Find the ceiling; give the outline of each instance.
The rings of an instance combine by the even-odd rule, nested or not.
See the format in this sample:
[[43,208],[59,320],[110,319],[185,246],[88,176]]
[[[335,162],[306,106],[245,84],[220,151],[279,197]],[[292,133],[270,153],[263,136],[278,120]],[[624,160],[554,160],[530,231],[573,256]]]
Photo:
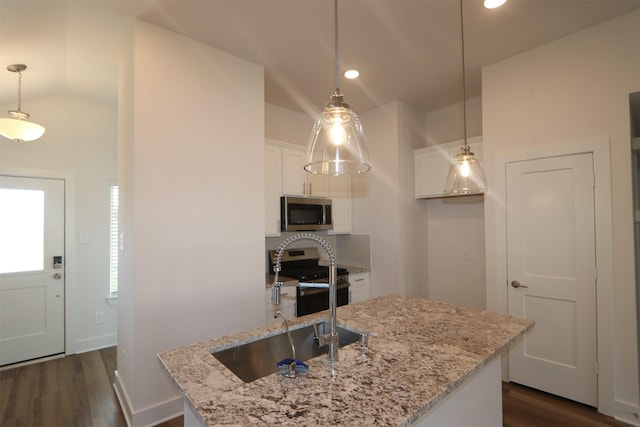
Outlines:
[[[190,37],[265,67],[265,101],[275,105],[311,114],[323,108],[335,86],[333,2],[329,0],[78,0],[70,1],[0,0],[0,104],[16,103],[18,78],[4,69],[7,65],[20,62],[29,65],[23,76],[23,110],[28,111],[28,99],[65,94],[71,94],[115,103],[121,47],[134,17]],[[358,68],[362,74],[359,79],[351,81],[341,77],[340,86],[347,102],[359,113],[398,99],[425,112],[462,101],[460,13],[458,0],[339,0],[339,69]],[[639,8],[640,0],[509,0],[501,9],[485,10],[481,0],[464,0],[464,20],[467,99],[481,95],[481,68],[524,51]],[[189,79],[189,69],[184,69],[184,78]]]

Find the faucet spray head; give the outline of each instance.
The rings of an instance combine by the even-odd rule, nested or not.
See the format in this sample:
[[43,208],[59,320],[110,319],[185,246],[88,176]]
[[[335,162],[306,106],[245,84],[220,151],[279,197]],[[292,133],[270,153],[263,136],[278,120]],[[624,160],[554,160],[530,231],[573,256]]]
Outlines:
[[[281,304],[281,290],[282,282],[274,282],[272,292],[272,301],[273,305],[278,306]],[[276,317],[278,316],[273,316]]]

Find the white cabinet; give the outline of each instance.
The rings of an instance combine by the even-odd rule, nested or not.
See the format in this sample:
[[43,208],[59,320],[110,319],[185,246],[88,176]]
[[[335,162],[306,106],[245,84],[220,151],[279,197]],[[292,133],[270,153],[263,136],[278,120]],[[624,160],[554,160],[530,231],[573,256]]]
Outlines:
[[[461,140],[415,150],[414,151],[415,185],[415,198],[432,198],[444,196],[444,187],[451,160],[459,153],[464,141]],[[468,144],[478,160],[482,163],[482,136],[467,139]]]
[[312,197],[330,197],[330,187],[331,183],[330,179],[331,177],[327,175],[317,174],[313,174],[305,172],[307,180],[307,196]]
[[443,195],[445,182],[450,164],[450,156],[449,147],[440,146],[431,147],[414,151],[415,173],[415,198],[438,197]]
[[291,195],[315,197],[329,197],[329,177],[325,175],[319,175],[307,173],[304,169],[306,161],[306,151],[302,148],[282,148],[282,193],[285,195]]
[[304,166],[304,152],[298,149],[286,148],[281,148],[282,164],[282,195],[289,195],[304,196],[306,192],[306,173],[303,168]]
[[370,287],[369,272],[362,272],[358,273],[349,273],[350,293],[350,303],[355,303],[363,301],[369,299],[369,289]]
[[352,209],[351,186],[351,177],[348,175],[330,176],[330,197],[332,200],[332,210],[333,230],[329,233],[334,234],[350,234],[352,229]]
[[280,236],[280,196],[322,197],[332,198],[332,210],[334,225],[333,234],[351,234],[352,207],[351,190],[351,176],[332,176],[307,173],[304,169],[305,159],[305,148],[275,141],[267,140],[264,147],[265,165],[265,231],[267,236]]
[[264,148],[265,183],[265,232],[266,236],[278,236],[280,233],[280,197],[282,193],[281,166],[281,149],[272,145],[266,144]]

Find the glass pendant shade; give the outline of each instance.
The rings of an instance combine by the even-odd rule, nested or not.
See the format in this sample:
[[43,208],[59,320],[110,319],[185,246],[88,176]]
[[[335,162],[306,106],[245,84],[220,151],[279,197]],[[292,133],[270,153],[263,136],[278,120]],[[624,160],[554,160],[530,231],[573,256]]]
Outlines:
[[39,124],[15,118],[0,118],[0,135],[6,138],[19,142],[26,142],[33,141],[39,138],[44,134],[45,128]]
[[358,118],[349,105],[343,102],[343,97],[337,89],[332,96],[332,100],[325,108],[321,116],[313,126],[307,147],[307,163],[303,168],[308,172],[316,174],[333,175],[356,174],[367,172],[370,168],[368,161],[369,155],[362,126]]
[[450,195],[459,195],[480,194],[487,190],[487,186],[483,170],[479,162],[475,157],[473,152],[471,152],[469,146],[465,143],[460,152],[452,162],[446,179],[444,193]]

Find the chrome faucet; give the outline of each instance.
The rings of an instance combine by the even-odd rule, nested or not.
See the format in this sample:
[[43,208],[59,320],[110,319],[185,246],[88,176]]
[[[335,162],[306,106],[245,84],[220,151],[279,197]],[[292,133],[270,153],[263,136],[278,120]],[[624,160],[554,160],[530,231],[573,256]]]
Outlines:
[[285,315],[282,311],[278,310],[274,316],[274,319],[281,315],[289,341],[291,348],[292,354],[292,358],[288,366],[288,372],[284,375],[290,378],[293,378],[297,377],[297,366],[296,351],[289,329],[288,322]]
[[329,360],[334,361],[338,360],[338,351],[339,345],[336,314],[337,304],[336,277],[336,262],[334,253],[329,244],[323,238],[311,233],[298,233],[284,240],[278,248],[276,252],[276,256],[274,268],[274,280],[272,292],[272,301],[274,305],[280,305],[280,291],[283,283],[278,281],[281,268],[281,260],[284,249],[296,241],[305,240],[309,240],[317,243],[326,251],[329,258],[329,319],[330,329],[329,334],[325,334],[319,338],[319,345],[323,344],[328,345],[328,354]]
[[288,322],[283,312],[279,310],[278,310],[274,316],[275,319],[279,316],[281,316],[282,317],[286,332],[288,337],[292,352],[292,358],[294,364],[296,360],[296,351],[289,329]]

